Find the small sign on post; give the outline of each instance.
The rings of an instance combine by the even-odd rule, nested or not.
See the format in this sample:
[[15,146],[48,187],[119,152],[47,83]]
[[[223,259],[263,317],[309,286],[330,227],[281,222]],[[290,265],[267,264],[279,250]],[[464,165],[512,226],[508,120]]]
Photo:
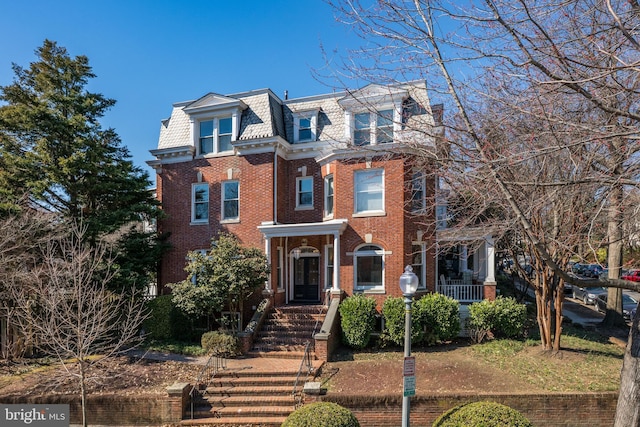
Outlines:
[[403,396],[406,397],[415,395],[415,356],[405,356],[404,360],[403,379],[404,391]]

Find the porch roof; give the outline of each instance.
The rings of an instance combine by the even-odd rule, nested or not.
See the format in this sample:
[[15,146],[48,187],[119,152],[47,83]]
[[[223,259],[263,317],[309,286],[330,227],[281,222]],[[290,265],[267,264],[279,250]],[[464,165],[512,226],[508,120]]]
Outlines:
[[310,223],[280,224],[264,223],[256,228],[267,238],[300,236],[327,235],[342,234],[348,225],[348,219],[334,219],[329,221]]

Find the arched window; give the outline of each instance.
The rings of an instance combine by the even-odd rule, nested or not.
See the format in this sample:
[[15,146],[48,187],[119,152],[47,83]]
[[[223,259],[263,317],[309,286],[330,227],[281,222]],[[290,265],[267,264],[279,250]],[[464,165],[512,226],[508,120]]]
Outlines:
[[363,245],[356,250],[353,254],[354,258],[355,286],[355,290],[364,291],[370,290],[379,291],[384,291],[384,253],[383,249],[376,245]]

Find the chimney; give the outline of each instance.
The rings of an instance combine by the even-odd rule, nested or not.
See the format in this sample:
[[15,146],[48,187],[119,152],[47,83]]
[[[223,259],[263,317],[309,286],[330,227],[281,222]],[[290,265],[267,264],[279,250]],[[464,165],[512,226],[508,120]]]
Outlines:
[[288,100],[288,90],[285,90],[284,93],[284,99],[287,100]]

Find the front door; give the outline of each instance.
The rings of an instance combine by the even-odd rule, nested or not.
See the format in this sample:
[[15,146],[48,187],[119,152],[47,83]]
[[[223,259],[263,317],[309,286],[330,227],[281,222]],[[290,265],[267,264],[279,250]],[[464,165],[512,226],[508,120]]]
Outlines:
[[319,262],[320,258],[316,255],[310,256],[303,256],[297,259],[293,258],[294,293],[294,300],[299,301],[319,301],[319,287],[320,277]]

